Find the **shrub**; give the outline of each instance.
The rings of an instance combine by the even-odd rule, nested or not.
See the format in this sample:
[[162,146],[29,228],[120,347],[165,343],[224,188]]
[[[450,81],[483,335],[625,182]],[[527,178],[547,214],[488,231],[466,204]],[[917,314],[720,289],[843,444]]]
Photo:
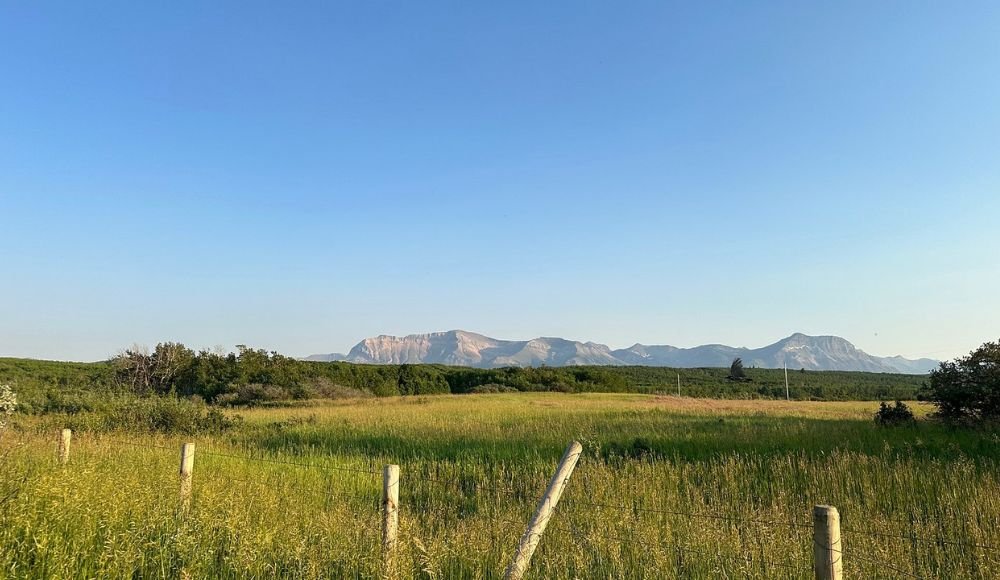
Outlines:
[[923,397],[937,405],[937,416],[950,420],[975,422],[1000,421],[1000,342],[987,342],[965,357],[942,363],[930,375],[930,385]]
[[230,391],[217,395],[212,402],[224,406],[249,406],[291,400],[293,395],[283,388],[268,384],[250,383],[252,384],[230,385]]
[[404,395],[435,394],[450,393],[450,387],[440,370],[432,367],[406,364],[400,366],[398,370],[397,385],[399,394]]
[[223,406],[233,406],[240,405],[240,398],[238,393],[234,392],[230,392],[221,394],[215,397],[214,402],[215,404]]
[[548,390],[552,392],[569,393],[573,393],[577,392],[576,387],[572,384],[565,381],[561,380],[553,383],[549,385]]
[[285,400],[292,398],[290,394],[283,388],[269,384],[252,383],[238,386],[236,391],[240,399],[246,403],[255,402],[271,402]]
[[5,428],[8,421],[15,411],[17,407],[17,398],[16,394],[9,385],[4,384],[0,386],[0,432]]
[[313,397],[317,397],[325,399],[369,398],[375,396],[369,391],[350,387],[339,384],[325,377],[317,377],[310,382],[307,386]]
[[874,419],[876,424],[880,426],[890,426],[911,425],[915,422],[915,418],[911,409],[904,403],[897,400],[894,405],[889,405],[885,402],[881,402],[879,410],[875,414]]
[[516,388],[511,387],[494,383],[485,384],[473,387],[466,392],[472,394],[504,393],[508,393],[519,392]]
[[42,414],[56,413],[77,414],[82,412],[95,411],[106,404],[107,399],[93,392],[69,391],[54,389],[45,391],[44,400],[33,410],[37,413]]
[[750,382],[751,380],[745,373],[742,359],[738,357],[733,360],[730,368],[730,372],[727,378],[728,380],[740,382]]
[[233,427],[238,420],[231,419],[218,409],[208,407],[202,402],[170,396],[154,396],[141,398],[123,397],[110,400],[103,406],[92,411],[62,416],[63,426],[82,431],[124,431],[144,433],[168,433],[183,434],[220,433]]
[[655,443],[649,439],[644,437],[637,437],[630,441],[618,441],[609,443],[602,451],[606,461],[615,458],[639,459],[654,458],[663,456]]
[[632,442],[629,455],[634,458],[642,458],[650,455],[654,453],[653,445],[649,439],[639,437]]

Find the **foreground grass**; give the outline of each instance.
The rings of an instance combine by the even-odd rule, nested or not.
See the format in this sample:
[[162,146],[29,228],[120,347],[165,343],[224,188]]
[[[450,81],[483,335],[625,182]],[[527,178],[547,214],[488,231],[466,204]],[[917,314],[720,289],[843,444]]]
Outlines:
[[194,502],[186,518],[177,514],[178,437],[77,434],[70,466],[56,467],[50,423],[28,422],[0,441],[5,469],[0,474],[0,576],[33,578],[152,577],[374,577],[382,573],[379,540],[380,468],[387,463],[401,464],[401,553],[397,563],[404,577],[491,578],[500,575],[565,445],[574,438],[584,443],[585,453],[531,567],[537,578],[742,578],[808,578],[811,574],[810,509],[816,503],[835,504],[843,515],[845,560],[848,577],[895,578],[909,573],[927,577],[992,578],[1000,576],[1000,475],[1000,440],[995,433],[954,431],[924,421],[915,429],[877,429],[870,420],[876,404],[681,399],[635,395],[515,394],[374,399],[248,411],[242,428],[222,436],[197,438]]

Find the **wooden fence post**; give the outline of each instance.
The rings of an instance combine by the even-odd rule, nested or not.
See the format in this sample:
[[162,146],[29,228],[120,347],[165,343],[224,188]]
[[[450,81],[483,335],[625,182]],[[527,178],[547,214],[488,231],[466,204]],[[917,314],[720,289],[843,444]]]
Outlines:
[[545,493],[538,504],[534,515],[521,539],[513,559],[505,572],[505,580],[520,580],[526,572],[533,554],[543,534],[570,477],[573,472],[582,452],[582,446],[574,440],[567,448]]
[[192,489],[192,484],[195,450],[195,443],[183,443],[181,451],[180,474],[180,498],[182,511],[187,511],[190,504]]
[[70,450],[72,435],[72,431],[69,429],[62,429],[59,440],[58,453],[58,460],[61,465],[64,465],[68,463],[70,455]]
[[814,541],[814,571],[816,580],[842,580],[843,558],[840,528],[840,519],[838,510],[834,506],[816,505],[813,511]]
[[398,465],[385,465],[383,471],[383,524],[382,528],[383,556],[387,577],[394,578],[394,559],[398,533],[399,511],[399,485],[400,469]]

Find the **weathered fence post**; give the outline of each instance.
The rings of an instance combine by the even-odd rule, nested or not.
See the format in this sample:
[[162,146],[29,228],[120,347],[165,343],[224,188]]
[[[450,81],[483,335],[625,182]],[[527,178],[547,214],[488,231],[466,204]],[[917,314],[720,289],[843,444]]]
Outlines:
[[543,534],[570,477],[573,472],[582,452],[582,446],[574,440],[567,448],[547,489],[537,506],[535,513],[520,541],[516,552],[505,573],[505,580],[520,580],[526,572],[533,554]]
[[838,510],[834,506],[816,505],[813,511],[814,541],[814,563],[815,579],[820,580],[842,580],[843,558],[840,528],[840,519]]
[[72,431],[69,429],[62,429],[59,440],[58,453],[58,460],[61,465],[64,465],[68,463],[70,455],[70,450],[72,435]]
[[391,578],[395,577],[394,566],[395,552],[398,532],[399,512],[399,485],[400,469],[398,465],[385,465],[383,471],[383,524],[382,529],[383,553],[386,575]]
[[195,443],[183,443],[181,451],[180,474],[180,499],[182,511],[187,511],[190,504],[192,489],[192,484],[195,450]]

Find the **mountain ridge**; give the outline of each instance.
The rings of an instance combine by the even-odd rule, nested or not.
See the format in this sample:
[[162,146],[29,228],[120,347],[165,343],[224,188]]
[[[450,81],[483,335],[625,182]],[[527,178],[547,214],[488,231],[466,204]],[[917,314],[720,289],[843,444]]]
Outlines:
[[645,345],[638,343],[624,349],[612,349],[602,343],[574,341],[558,337],[540,337],[528,340],[502,340],[463,330],[446,331],[402,336],[380,335],[363,339],[345,355],[340,353],[312,355],[303,359],[315,361],[342,361],[366,364],[438,364],[484,368],[508,367],[601,365],[610,366],[635,365],[676,367],[681,368],[729,366],[734,358],[741,357],[746,367],[857,371],[916,374],[925,374],[937,366],[938,361],[931,359],[910,359],[900,356],[880,357],[868,354],[841,337],[829,335],[813,336],[797,333],[766,346],[754,349],[717,344],[712,344],[683,348],[667,345]]

